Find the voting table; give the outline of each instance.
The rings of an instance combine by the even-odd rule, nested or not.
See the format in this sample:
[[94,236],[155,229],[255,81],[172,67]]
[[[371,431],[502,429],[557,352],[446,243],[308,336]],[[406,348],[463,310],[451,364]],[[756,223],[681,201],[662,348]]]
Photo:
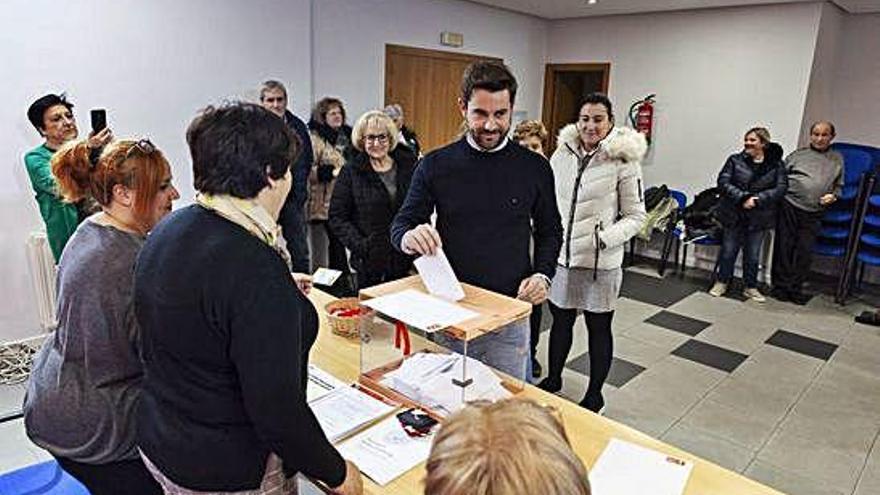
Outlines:
[[[673,458],[693,462],[693,468],[684,491],[685,495],[768,495],[781,493],[757,482],[653,438],[634,429],[590,412],[563,398],[543,391],[529,384],[520,383],[519,388],[512,390],[515,396],[529,399],[554,408],[559,412],[573,448],[589,470],[612,439],[618,439],[658,451]],[[346,383],[359,383],[364,386],[364,370],[369,371],[370,365],[362,367],[362,339],[351,339],[332,334],[324,308],[335,298],[315,288],[309,297],[320,314],[320,333],[310,356],[310,362]],[[365,477],[365,492],[370,494],[405,495],[423,494],[424,462],[384,486],[380,486]],[[484,314],[457,330],[495,328],[529,313],[527,303],[510,304],[510,297],[493,301],[502,304],[497,312]],[[386,284],[379,290],[362,290],[362,300],[418,286],[418,278],[411,277],[392,285]],[[491,298],[485,291],[475,292],[465,285],[466,298],[458,303],[465,308],[485,307],[485,300],[475,302],[472,297]],[[425,338],[418,333],[410,337],[415,342]],[[401,407],[411,405],[403,401]],[[521,315],[516,312],[526,310]]]

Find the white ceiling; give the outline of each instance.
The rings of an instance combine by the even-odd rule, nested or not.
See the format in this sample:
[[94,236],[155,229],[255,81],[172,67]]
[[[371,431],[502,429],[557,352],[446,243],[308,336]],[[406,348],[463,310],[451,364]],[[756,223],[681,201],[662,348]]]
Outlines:
[[[710,8],[788,3],[798,3],[813,2],[817,0],[599,0],[593,5],[587,4],[587,0],[470,0],[474,2],[528,14],[547,19],[559,19],[606,15],[626,14]],[[850,13],[880,13],[880,0],[832,0],[840,8]]]

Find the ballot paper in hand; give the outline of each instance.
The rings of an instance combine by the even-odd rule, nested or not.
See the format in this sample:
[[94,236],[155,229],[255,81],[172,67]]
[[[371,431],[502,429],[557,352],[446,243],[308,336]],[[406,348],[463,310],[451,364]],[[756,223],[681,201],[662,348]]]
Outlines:
[[465,297],[465,293],[454,272],[442,248],[438,248],[434,255],[423,255],[415,260],[414,264],[426,288],[430,294],[451,301],[459,301]]
[[617,439],[611,439],[591,470],[589,475],[592,492],[599,494],[624,495],[640,495],[645,494],[648,486],[652,495],[682,495],[693,466],[691,462],[679,459],[657,451]]
[[339,453],[345,458],[355,463],[364,474],[380,485],[386,485],[428,458],[433,438],[433,433],[423,437],[410,437],[406,432],[396,416],[391,416],[374,426],[349,439],[338,446]]
[[335,390],[309,404],[327,438],[334,443],[350,435],[370,423],[394,411],[395,407],[353,387],[344,387]]
[[418,291],[413,289],[408,289],[403,291],[363,301],[362,304],[375,310],[391,318],[427,332],[434,332],[479,316],[479,313],[466,309],[458,305]]
[[312,277],[312,283],[316,285],[327,286],[332,286],[342,274],[341,271],[322,267],[316,270]]
[[312,364],[308,364],[308,370],[307,389],[306,391],[307,401],[311,402],[318,399],[339,388],[349,387],[348,385],[327,372]]

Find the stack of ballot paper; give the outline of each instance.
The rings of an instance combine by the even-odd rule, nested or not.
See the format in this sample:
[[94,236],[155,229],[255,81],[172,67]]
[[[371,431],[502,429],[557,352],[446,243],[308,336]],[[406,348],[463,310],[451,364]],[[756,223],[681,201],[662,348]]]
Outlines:
[[327,372],[312,364],[308,364],[308,371],[307,389],[306,393],[308,402],[312,402],[337,389],[347,387],[348,385]]
[[353,387],[341,387],[309,403],[311,408],[328,439],[334,443],[352,434],[369,424],[393,412],[395,407]]
[[430,452],[433,434],[421,437],[412,437],[407,434],[396,416],[392,416],[344,442],[337,448],[343,457],[355,463],[364,474],[380,485],[385,485],[427,459]]
[[[510,397],[511,393],[503,387],[501,378],[490,368],[478,360],[455,353],[450,354],[430,353],[425,352],[412,355],[403,362],[399,368],[386,374],[382,381],[382,384],[405,395],[425,407],[445,416],[462,408],[466,402],[477,400],[496,400]],[[452,382],[454,381],[470,380],[469,384],[463,387]]]
[[680,459],[637,445],[617,439],[612,439],[598,459],[589,474],[592,493],[620,495],[642,495],[646,493],[653,495],[682,495],[693,466],[691,462]]

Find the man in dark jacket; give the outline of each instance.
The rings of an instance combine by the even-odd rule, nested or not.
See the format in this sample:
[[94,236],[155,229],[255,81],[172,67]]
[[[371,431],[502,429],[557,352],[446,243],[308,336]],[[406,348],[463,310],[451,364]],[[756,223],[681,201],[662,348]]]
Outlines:
[[782,157],[782,149],[778,144],[771,142],[769,130],[757,126],[747,132],[744,139],[744,151],[729,156],[718,177],[717,184],[722,194],[719,212],[724,229],[719,264],[718,280],[708,293],[717,297],[724,294],[733,275],[735,261],[741,246],[743,250],[743,276],[745,287],[742,295],[756,302],[763,302],[767,299],[757,290],[757,272],[760,259],[760,252],[766,232],[775,226],[777,206],[787,190],[787,180]]
[[[441,245],[455,272],[462,281],[538,305],[546,299],[562,243],[562,223],[556,201],[553,173],[546,159],[510,141],[508,137],[517,84],[507,67],[497,62],[476,62],[465,69],[459,101],[460,109],[469,129],[463,138],[425,156],[416,169],[408,195],[391,228],[392,245],[408,254],[434,254]],[[527,318],[495,333],[488,334],[468,344],[468,354],[514,376],[525,378],[529,360],[529,327]],[[534,237],[534,266],[529,253],[530,237]],[[436,229],[428,222],[436,207]]]
[[307,199],[307,182],[313,160],[313,154],[310,137],[305,123],[288,110],[288,101],[287,90],[281,82],[274,80],[268,80],[262,84],[260,91],[260,101],[262,106],[282,118],[299,139],[301,146],[297,160],[292,168],[293,176],[293,185],[279,217],[279,222],[292,259],[293,272],[310,273],[309,251],[305,225],[304,206]]

